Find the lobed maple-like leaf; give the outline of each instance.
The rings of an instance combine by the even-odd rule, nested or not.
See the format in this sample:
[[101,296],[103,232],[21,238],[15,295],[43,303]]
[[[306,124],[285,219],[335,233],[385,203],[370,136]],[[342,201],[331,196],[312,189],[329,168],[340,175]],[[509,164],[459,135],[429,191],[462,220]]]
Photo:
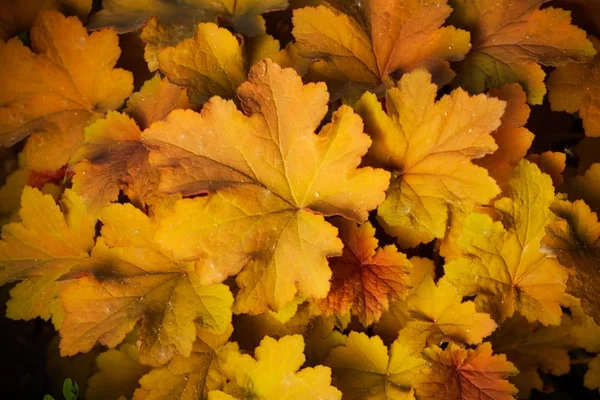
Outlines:
[[[293,67],[301,72],[307,69],[306,61],[302,61],[295,54],[296,50],[293,44],[288,45],[284,50],[280,50],[279,42],[267,34],[248,39],[241,43],[228,29],[218,27],[215,23],[203,23],[197,25],[192,37],[179,43],[172,43],[172,47],[167,47],[170,43],[157,44],[166,48],[156,49],[156,61],[157,65],[170,81],[182,87],[186,87],[191,101],[200,104],[205,102],[211,97],[216,95],[225,98],[234,98],[239,85],[245,81],[250,67],[264,58],[271,58],[283,67]],[[148,41],[147,50],[154,51],[148,47],[161,38],[157,34],[145,31],[145,36]],[[160,24],[156,29],[161,29]]]
[[140,27],[152,17],[157,17],[162,23],[179,27],[179,29],[189,29],[190,33],[194,25],[201,22],[214,22],[219,18],[232,24],[236,31],[249,36],[257,35],[265,32],[265,23],[260,14],[270,11],[285,9],[288,4],[287,0],[167,0],[102,0],[103,9],[92,17],[88,26],[92,29],[96,29],[107,26],[112,26],[120,33],[130,32]]
[[425,362],[420,357],[412,356],[408,348],[398,341],[392,344],[389,351],[378,336],[369,338],[365,333],[350,332],[344,345],[333,348],[324,364],[332,368],[334,384],[342,391],[344,399],[368,400],[378,400],[397,399],[414,400],[414,393],[411,387],[412,381],[425,367]]
[[424,373],[419,375],[413,380],[417,399],[429,400],[482,399],[497,400],[512,400],[517,392],[516,387],[505,379],[515,375],[519,372],[511,362],[507,361],[503,354],[493,355],[490,343],[486,342],[474,349],[467,349],[451,344],[444,350],[436,346],[425,349],[422,355],[429,367]]
[[228,352],[222,364],[222,369],[230,381],[222,391],[211,391],[208,395],[208,400],[233,399],[244,399],[253,398],[259,400],[277,400],[281,399],[292,400],[317,399],[328,400],[340,400],[342,395],[335,387],[331,386],[331,370],[327,367],[320,365],[313,368],[304,368],[299,370],[305,360],[303,338],[299,335],[292,335],[276,340],[267,336],[261,342],[260,346],[256,348],[254,357],[234,351]]
[[[43,11],[31,30],[31,50],[17,38],[10,39],[7,43],[0,41],[0,85],[4,88],[0,92],[0,144],[5,147],[13,145],[33,132],[42,131],[49,125],[59,123],[60,118],[67,114],[96,114],[120,107],[125,99],[132,92],[132,76],[130,72],[114,68],[120,53],[117,36],[112,30],[104,30],[88,35],[81,23],[75,16],[67,18],[55,11]],[[77,134],[82,135],[84,125],[80,125]]]
[[197,329],[198,336],[189,357],[175,356],[168,365],[153,370],[139,379],[141,387],[134,392],[133,400],[156,400],[168,398],[186,400],[207,399],[210,390],[219,390],[226,384],[226,378],[221,368],[221,360],[225,358],[229,351],[238,351],[236,343],[226,343],[231,333],[231,329],[220,335],[216,335],[204,329]]
[[489,95],[496,97],[506,102],[506,109],[501,119],[501,125],[491,134],[499,148],[494,152],[474,161],[476,165],[486,168],[503,192],[507,189],[508,181],[512,175],[514,168],[521,159],[525,157],[535,135],[525,127],[530,114],[530,108],[526,102],[526,95],[520,84],[512,83],[489,91]]
[[499,188],[486,170],[473,164],[472,160],[493,152],[497,147],[491,134],[499,125],[505,106],[503,101],[481,95],[471,97],[460,88],[436,101],[437,88],[431,81],[431,75],[422,69],[402,76],[397,87],[388,90],[386,96],[387,114],[373,93],[365,93],[356,105],[356,109],[365,122],[365,130],[374,141],[365,159],[367,164],[392,170],[392,180],[385,200],[378,209],[378,219],[388,234],[398,238],[398,243],[403,247],[412,247],[422,242],[428,242],[435,238],[444,238],[450,206],[471,206],[475,204],[485,204],[499,193]]
[[382,313],[381,317],[373,326],[373,332],[384,340],[385,343],[392,343],[397,337],[400,330],[407,324],[410,319],[410,312],[408,306],[408,301],[414,296],[420,285],[424,280],[430,278],[434,280],[436,276],[435,271],[435,263],[430,259],[417,257],[413,257],[409,259],[412,266],[409,277],[410,288],[406,299],[397,299],[390,301],[389,309]]
[[551,178],[555,187],[559,187],[563,182],[562,174],[566,166],[566,154],[561,152],[554,152],[548,151],[541,154],[530,154],[526,159],[536,164],[543,173],[550,175]]
[[333,223],[339,228],[339,236],[344,244],[343,254],[339,257],[330,258],[329,262],[333,275],[331,279],[331,289],[325,299],[315,301],[316,310],[325,315],[336,315],[340,317],[349,319],[350,315],[357,315],[360,321],[364,326],[368,326],[379,320],[380,316],[388,307],[390,299],[401,299],[405,297],[408,289],[409,272],[412,266],[404,254],[400,253],[394,245],[389,245],[378,249],[378,242],[375,236],[375,228],[368,222],[360,226],[351,221],[339,219]]
[[[551,73],[548,79],[549,99],[552,111],[564,111],[573,114],[578,112],[579,117],[583,119],[583,124],[586,135],[590,137],[596,137],[600,136],[600,103],[597,98],[596,94],[600,87],[600,55],[596,55],[593,59],[586,63],[570,63],[560,67]],[[596,50],[600,49],[600,41],[595,38],[591,38],[592,42]]]
[[13,1],[9,0],[4,2],[0,8],[0,40],[6,41],[14,36],[27,31],[32,27],[36,19],[42,11],[49,10],[59,11],[65,14],[77,15],[84,21],[92,7],[92,0],[25,0]]
[[96,220],[87,213],[83,200],[70,190],[66,190],[59,208],[51,195],[44,195],[39,190],[26,186],[21,197],[20,221],[3,226],[0,244],[0,285],[16,281],[22,281],[11,290],[11,299],[7,303],[7,314],[8,318],[29,320],[38,317],[47,320],[51,318],[56,327],[60,326],[64,312],[59,300],[59,293],[64,284],[57,282],[60,277],[88,260],[94,237]]
[[571,200],[584,200],[587,205],[594,211],[596,212],[600,211],[600,193],[598,189],[600,186],[600,163],[594,163],[585,171],[584,175],[577,175],[568,180],[565,186],[565,188]]
[[428,69],[434,76],[437,83],[446,84],[456,75],[450,68],[449,62],[463,59],[470,47],[468,32],[449,26],[441,27],[451,12],[446,0],[367,0],[363,2],[328,1],[338,8],[322,6],[294,10],[293,33],[301,55],[316,61],[311,67],[309,73],[310,79],[327,82],[335,97],[357,97],[365,90],[382,84],[391,85],[390,77],[420,68]]
[[560,303],[565,291],[568,274],[566,270],[553,256],[541,251],[540,244],[545,234],[545,228],[556,219],[549,208],[554,200],[554,190],[550,177],[542,173],[533,163],[523,160],[515,168],[513,177],[509,182],[507,196],[495,202],[494,206],[502,222],[495,222],[488,215],[473,213],[466,218],[462,235],[458,243],[466,256],[451,261],[444,266],[446,278],[457,287],[462,296],[475,296],[478,309],[492,314],[497,323],[501,323],[518,311],[529,321],[538,321],[545,325],[558,325],[562,314]]
[[570,269],[567,291],[580,299],[584,310],[589,315],[593,317],[596,323],[600,324],[600,297],[598,293],[600,289],[600,224],[596,215],[581,199],[572,203],[559,200],[552,205],[552,211],[560,218],[546,228],[547,235],[543,239],[542,245],[545,251],[555,254],[561,263]]
[[91,400],[116,399],[120,396],[131,397],[138,386],[138,381],[146,374],[150,371],[150,367],[142,364],[139,360],[139,350],[134,344],[128,343],[123,343],[116,349],[110,349],[97,356],[96,361],[99,372],[95,373],[88,381],[88,388],[85,393],[85,398]]
[[517,82],[526,90],[529,104],[541,104],[546,91],[544,83],[545,73],[540,65],[549,66],[561,66],[571,61],[582,62],[587,60],[597,53],[588,39],[585,32],[570,23],[570,12],[550,7],[539,9],[547,0],[500,0],[496,1],[480,0],[449,0],[450,4],[454,10],[449,20],[452,25],[471,31],[472,49],[461,63],[455,83],[473,93],[479,93],[489,88],[497,88],[509,83]]
[[476,312],[475,305],[472,301],[462,302],[462,298],[457,288],[444,279],[440,280],[436,286],[431,277],[426,276],[413,294],[406,302],[409,315],[409,320],[399,333],[397,341],[414,353],[418,353],[431,344],[440,345],[445,342],[475,344],[479,344],[496,329],[497,325],[488,314]]
[[235,311],[256,314],[272,309],[278,311],[298,293],[303,298],[324,298],[329,290],[331,273],[325,257],[340,255],[343,247],[335,229],[322,216],[337,215],[359,222],[366,221],[369,212],[382,202],[390,174],[380,169],[357,168],[371,141],[362,131],[361,119],[348,107],[342,106],[316,136],[314,132],[327,111],[328,98],[325,83],[304,85],[292,69],[283,69],[266,59],[252,68],[249,81],[240,86],[238,93],[245,114],[237,110],[234,103],[215,97],[204,106],[201,114],[190,111],[174,111],[165,122],[156,123],[142,135],[146,145],[151,148],[150,163],[161,168],[161,189],[167,193],[180,193],[186,196],[209,193],[207,197],[183,200],[177,203],[172,214],[164,219],[159,236],[170,243],[180,243],[171,250],[176,258],[197,260],[196,269],[203,284],[219,282],[234,274],[239,288]]
[[112,348],[119,344],[130,331],[139,323],[140,360],[145,364],[159,366],[167,362],[175,355],[189,356],[196,336],[195,322],[216,333],[221,333],[228,329],[231,319],[232,294],[224,284],[201,285],[192,264],[173,257],[169,243],[156,241],[156,233],[159,222],[150,218],[131,205],[114,204],[103,209],[99,217],[103,224],[101,233],[92,252],[93,265],[88,268],[89,274],[77,280],[61,292],[61,300],[67,314],[61,327],[61,355],[66,356],[87,351],[98,342]]

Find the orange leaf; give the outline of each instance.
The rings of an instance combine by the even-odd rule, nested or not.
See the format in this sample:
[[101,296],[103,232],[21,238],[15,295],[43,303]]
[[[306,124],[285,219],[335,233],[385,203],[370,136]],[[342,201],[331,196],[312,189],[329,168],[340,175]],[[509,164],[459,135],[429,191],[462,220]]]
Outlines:
[[472,160],[494,151],[497,147],[491,134],[499,125],[505,106],[503,101],[481,95],[471,97],[460,88],[435,102],[437,87],[431,83],[431,76],[425,70],[418,70],[402,77],[397,87],[388,90],[386,96],[387,114],[373,93],[365,93],[355,107],[365,122],[365,130],[374,141],[366,157],[367,164],[393,170],[392,181],[385,200],[378,210],[378,218],[388,234],[398,238],[398,243],[403,247],[410,247],[445,236],[449,209],[453,205],[485,204],[499,193],[499,189],[485,169],[474,165]]
[[598,188],[600,188],[600,163],[594,163],[589,168],[584,175],[578,175],[573,177],[566,182],[565,188],[571,200],[584,200],[591,209],[596,212],[600,211],[600,193]]
[[501,119],[501,126],[491,134],[499,148],[495,152],[475,161],[473,163],[487,169],[490,175],[496,182],[504,193],[507,189],[508,181],[512,174],[514,168],[520,160],[524,158],[534,138],[534,134],[525,127],[530,114],[530,108],[526,102],[526,95],[519,84],[514,83],[506,85],[499,89],[490,89],[489,94],[507,102],[506,109]]
[[542,243],[544,249],[556,255],[561,263],[570,269],[570,274],[568,282],[568,292],[579,298],[586,313],[594,318],[596,323],[600,324],[600,224],[597,217],[583,201],[579,200],[572,203],[565,201],[558,201],[552,205],[552,211],[561,219],[548,226],[547,233]]
[[214,97],[204,107],[201,114],[190,111],[174,111],[165,122],[158,122],[143,133],[144,142],[153,149],[150,156],[152,164],[161,168],[161,189],[168,193],[181,193],[185,196],[208,193],[207,197],[181,200],[164,223],[163,239],[180,243],[173,251],[177,257],[198,260],[196,266],[203,283],[221,282],[231,275],[236,275],[240,291],[237,296],[236,311],[257,314],[270,309],[279,310],[298,293],[305,298],[323,298],[327,295],[331,273],[325,257],[341,255],[342,245],[336,230],[322,216],[337,215],[360,222],[367,220],[368,212],[382,202],[389,180],[389,172],[370,168],[357,168],[371,141],[363,132],[360,118],[348,107],[342,106],[318,135],[314,133],[327,111],[328,94],[324,83],[304,85],[293,70],[281,68],[266,59],[252,68],[249,80],[239,88],[238,93],[245,114],[238,111],[233,102]]
[[23,45],[20,40],[14,38],[5,43],[0,40],[0,84],[2,88],[0,97],[0,146],[10,146],[36,131],[43,131],[48,123],[66,113],[83,114],[96,114],[120,107],[125,99],[132,92],[132,76],[130,72],[114,68],[120,53],[117,36],[112,30],[104,30],[88,36],[87,31],[76,17],[66,18],[54,10],[42,12],[31,30],[31,46],[33,51]]
[[487,342],[472,350],[465,349],[451,344],[444,350],[436,346],[424,350],[422,357],[432,366],[426,371],[415,378],[415,393],[417,398],[427,400],[453,400],[457,399],[472,400],[486,399],[493,400],[512,400],[517,392],[516,388],[505,379],[518,373],[518,371],[511,362],[507,362],[505,355],[493,355],[491,344]]
[[584,62],[596,54],[592,44],[586,39],[586,32],[570,24],[570,12],[550,7],[539,9],[547,0],[500,0],[496,1],[480,0],[449,0],[454,11],[449,20],[453,25],[471,31],[472,49],[462,63],[455,83],[473,93],[479,93],[488,88],[496,88],[508,83],[516,82],[525,88],[529,104],[541,104],[546,91],[544,84],[545,73],[539,64],[546,66],[561,66],[571,61]]
[[375,230],[369,222],[359,226],[351,221],[340,219],[333,223],[340,229],[339,235],[344,245],[343,253],[341,257],[330,258],[329,263],[333,273],[331,288],[326,298],[315,302],[316,309],[326,315],[336,314],[343,318],[350,318],[349,314],[357,315],[363,325],[368,326],[377,321],[380,317],[383,311],[387,310],[389,299],[405,297],[408,289],[409,273],[411,266],[405,255],[397,251],[395,245],[389,245],[378,249],[378,242],[375,238]]
[[[600,101],[596,98],[596,94],[600,88],[600,55],[596,55],[593,59],[584,64],[578,63],[570,63],[564,66],[558,68],[552,72],[548,79],[549,99],[551,107],[553,111],[565,111],[572,114],[578,112],[583,121],[583,125],[587,136],[592,137],[596,137],[600,136]],[[592,42],[597,50],[600,49],[600,42],[597,38],[592,38]]]
[[562,174],[566,166],[566,155],[561,152],[554,152],[548,151],[541,154],[530,154],[526,159],[534,163],[539,167],[541,171],[551,176],[554,186],[559,187],[563,182]]
[[328,2],[339,8],[341,12],[329,7],[306,8],[294,10],[293,33],[301,55],[317,61],[309,71],[312,80],[325,80],[333,89],[334,96],[349,95],[359,96],[362,91],[388,81],[390,76],[408,72],[418,68],[425,68],[432,72],[437,83],[446,84],[456,75],[450,68],[449,62],[463,59],[470,46],[468,33],[450,26],[442,27],[451,10],[446,0],[425,1],[421,0],[368,0],[356,8],[340,0]]

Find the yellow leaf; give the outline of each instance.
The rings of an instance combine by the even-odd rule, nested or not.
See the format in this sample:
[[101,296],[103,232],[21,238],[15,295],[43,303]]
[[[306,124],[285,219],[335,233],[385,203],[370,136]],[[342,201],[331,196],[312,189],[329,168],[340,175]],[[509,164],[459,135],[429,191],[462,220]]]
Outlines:
[[63,315],[58,295],[60,290],[67,282],[60,283],[56,281],[74,268],[86,262],[93,244],[96,220],[88,214],[82,200],[74,192],[67,190],[63,197],[60,209],[51,195],[44,195],[38,190],[25,186],[21,199],[20,222],[7,224],[3,227],[0,245],[0,285],[10,282],[23,281],[11,290],[12,299],[7,302],[7,317],[15,319],[29,319],[40,317],[46,320],[52,318],[57,328]]
[[221,333],[227,330],[231,321],[232,294],[225,285],[200,285],[192,263],[173,258],[168,243],[158,244],[154,237],[157,223],[129,204],[117,205],[107,206],[100,214],[100,219],[103,223],[101,237],[97,239],[92,255],[93,264],[88,270],[93,274],[79,279],[61,292],[61,300],[67,313],[61,328],[61,355],[66,356],[87,351],[98,342],[112,348],[119,344],[130,331],[140,322],[140,359],[144,364],[159,366],[169,361],[174,355],[189,356],[196,334],[195,321],[215,333]]
[[513,177],[510,181],[507,196],[495,202],[495,207],[504,223],[494,221],[487,215],[472,213],[466,218],[462,236],[458,243],[463,248],[465,256],[447,263],[444,267],[447,279],[457,287],[462,296],[476,296],[475,301],[479,310],[492,314],[497,323],[501,323],[518,311],[530,321],[538,321],[545,325],[559,325],[561,314],[560,302],[566,289],[567,271],[554,257],[540,250],[540,243],[545,234],[545,228],[556,219],[549,208],[554,199],[554,191],[550,177],[541,173],[537,166],[522,160],[515,169]]
[[432,344],[439,345],[444,342],[450,342],[472,344],[480,344],[484,338],[491,334],[497,327],[496,323],[487,314],[475,312],[475,304],[471,301],[462,302],[462,297],[454,286],[444,279],[440,280],[437,286],[430,277],[425,277],[411,297],[406,301],[409,314],[409,320],[399,333],[397,341],[414,353],[418,353],[426,347]]
[[120,54],[117,35],[112,30],[105,30],[89,35],[78,19],[74,17],[66,18],[57,12],[46,11],[41,13],[31,31],[31,50],[23,45],[19,39],[14,38],[5,43],[0,40],[0,84],[3,88],[0,94],[0,144],[9,147],[35,131],[43,131],[50,119],[59,118],[66,113],[95,114],[120,107],[125,99],[132,92],[132,73],[114,67]]
[[448,62],[461,60],[470,47],[468,33],[450,26],[442,27],[451,10],[446,0],[427,1],[423,0],[367,0],[355,9],[342,1],[332,1],[334,8],[322,6],[294,10],[293,33],[301,55],[316,61],[310,68],[309,77],[314,80],[325,81],[333,90],[334,98],[360,90],[374,87],[389,80],[391,75],[406,73],[418,68],[425,68],[432,72],[437,83],[446,84],[455,76]]
[[565,185],[565,188],[571,200],[584,200],[586,204],[590,206],[591,209],[597,212],[600,211],[600,163],[594,163],[587,170],[584,175],[577,175],[567,181]]
[[589,315],[593,317],[596,323],[600,324],[600,297],[597,293],[600,289],[600,224],[597,217],[583,201],[579,200],[572,203],[565,201],[558,201],[552,205],[552,210],[560,219],[546,228],[547,233],[542,243],[544,250],[556,255],[561,263],[570,269],[567,291],[580,299],[584,310]]
[[546,91],[544,83],[545,74],[540,65],[549,66],[561,66],[571,61],[584,62],[597,53],[586,36],[586,32],[571,24],[570,12],[550,7],[539,9],[547,0],[521,0],[517,2],[510,0],[489,1],[485,0],[449,0],[450,4],[454,10],[450,18],[450,24],[471,31],[472,49],[461,63],[455,84],[475,93],[480,93],[489,88],[497,88],[509,83],[517,82],[526,90],[529,104],[541,104]]
[[292,400],[317,399],[328,400],[341,400],[341,392],[331,385],[331,369],[320,365],[313,368],[306,368],[299,370],[305,360],[303,353],[304,347],[304,342],[301,335],[284,336],[277,341],[267,336],[261,342],[260,346],[256,348],[254,357],[234,351],[228,353],[222,366],[223,371],[231,381],[223,391],[209,391],[209,400],[218,399],[237,398],[241,399],[252,398],[259,400],[277,400],[281,399]]
[[484,169],[473,164],[471,160],[492,152],[498,148],[491,134],[499,125],[504,108],[504,101],[480,95],[471,97],[460,88],[435,102],[437,87],[431,83],[431,76],[423,69],[404,75],[396,88],[389,89],[386,95],[387,115],[373,93],[366,93],[355,107],[365,122],[365,131],[371,136],[373,143],[365,159],[367,164],[392,170],[393,175],[386,199],[378,209],[378,218],[388,234],[398,238],[398,243],[403,247],[412,247],[420,243],[444,237],[448,218],[448,210],[451,205],[462,205],[485,204],[499,193],[499,188]]
[[348,107],[341,107],[318,135],[314,133],[327,111],[328,95],[324,83],[305,85],[292,69],[282,69],[267,59],[253,67],[249,81],[240,86],[238,93],[245,114],[238,111],[233,102],[214,97],[204,107],[201,114],[190,111],[173,111],[166,122],[156,123],[143,133],[144,143],[151,148],[150,163],[161,168],[161,189],[167,193],[180,193],[186,196],[206,193],[210,196],[181,200],[164,220],[158,234],[160,239],[176,244],[173,250],[175,257],[198,260],[195,267],[203,283],[221,282],[234,274],[240,290],[236,302],[236,312],[258,314],[269,309],[278,311],[298,294],[304,298],[324,298],[329,290],[331,274],[326,257],[341,254],[342,244],[337,235],[337,229],[324,220],[324,216],[339,215],[358,222],[366,221],[369,212],[382,202],[390,175],[381,169],[357,168],[371,141],[362,131],[361,119]]
[[325,364],[332,368],[334,383],[343,393],[344,399],[369,400],[384,400],[389,399],[410,400],[415,398],[412,388],[412,379],[423,370],[425,363],[420,357],[412,356],[407,348],[397,341],[392,344],[388,354],[388,349],[378,336],[370,338],[365,333],[350,332],[344,345],[332,349]]
[[139,350],[134,344],[124,343],[117,349],[111,349],[100,354],[96,359],[97,365],[100,371],[93,375],[88,381],[89,388],[85,393],[86,399],[93,400],[114,399],[123,396],[130,398],[139,385],[138,380],[150,370],[150,367],[141,364],[139,360]]

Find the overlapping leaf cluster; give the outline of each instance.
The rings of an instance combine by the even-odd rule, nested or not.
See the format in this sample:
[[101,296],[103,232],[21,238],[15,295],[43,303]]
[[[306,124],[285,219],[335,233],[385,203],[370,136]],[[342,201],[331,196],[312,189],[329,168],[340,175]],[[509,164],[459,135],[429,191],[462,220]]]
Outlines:
[[[600,174],[598,150],[597,38],[571,23],[570,13],[545,0],[488,0],[238,1],[105,0],[97,11],[88,0],[20,1],[0,9],[0,154],[15,161],[2,166],[0,194],[0,284],[12,283],[7,318],[51,320],[60,337],[56,356],[50,356],[50,375],[82,374],[86,399],[495,399],[527,398],[533,389],[548,389],[548,376],[568,374],[574,353],[589,360],[584,386],[600,388]],[[578,113],[584,124],[574,160],[571,150],[539,152],[534,140],[544,136],[527,123],[533,105],[540,111],[547,90],[550,110]],[[561,5],[587,8],[592,24],[599,12],[590,1],[563,1]]]

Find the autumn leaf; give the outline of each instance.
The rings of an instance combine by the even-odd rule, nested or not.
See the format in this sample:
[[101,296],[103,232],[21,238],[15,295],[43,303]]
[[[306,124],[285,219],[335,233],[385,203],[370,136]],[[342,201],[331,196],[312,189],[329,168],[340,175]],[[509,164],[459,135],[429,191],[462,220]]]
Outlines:
[[155,400],[167,398],[186,400],[206,399],[209,391],[221,389],[226,384],[226,378],[221,368],[221,359],[226,358],[226,353],[238,350],[236,343],[227,343],[227,339],[231,334],[231,329],[220,335],[216,335],[204,329],[197,329],[198,337],[193,346],[192,352],[189,357],[175,356],[168,365],[151,371],[140,379],[141,387],[134,392],[133,400]]
[[177,27],[182,30],[191,28],[195,25],[202,22],[213,22],[219,19],[232,25],[236,31],[248,36],[254,36],[265,32],[265,23],[260,14],[271,11],[285,9],[288,4],[287,0],[221,0],[207,1],[185,0],[102,0],[103,9],[92,17],[88,25],[90,29],[96,29],[108,26],[114,27],[118,33],[130,32],[137,29],[153,17],[158,17],[161,23]]
[[597,355],[593,360],[589,362],[588,369],[585,375],[584,380],[584,386],[590,389],[600,389],[600,355]]
[[298,400],[307,399],[340,400],[342,395],[335,387],[331,386],[331,369],[320,365],[313,368],[306,368],[299,370],[305,360],[303,338],[299,335],[292,335],[276,340],[267,336],[261,342],[260,346],[256,348],[254,357],[234,351],[228,353],[222,365],[222,369],[230,381],[222,391],[211,391],[208,396],[208,400],[223,399],[237,399],[255,398],[259,400],[276,400],[281,399]]
[[173,83],[188,89],[188,94],[192,103],[202,104],[214,95],[226,98],[234,98],[239,85],[246,80],[249,68],[254,64],[264,58],[271,58],[282,67],[293,67],[301,71],[309,67],[294,54],[296,50],[293,44],[287,46],[284,50],[280,50],[279,42],[267,34],[249,39],[241,43],[231,32],[212,23],[204,23],[196,26],[193,37],[185,40],[173,47],[166,47],[157,52],[157,64],[160,69],[169,79]]
[[238,94],[245,114],[238,111],[233,102],[214,97],[204,107],[201,114],[190,111],[174,111],[165,122],[158,122],[143,133],[144,143],[151,148],[150,162],[161,169],[161,189],[167,193],[180,193],[187,196],[209,192],[209,196],[181,200],[164,220],[159,236],[170,243],[180,243],[172,251],[176,258],[197,260],[196,269],[204,284],[221,282],[233,274],[240,289],[236,301],[235,312],[257,314],[269,309],[278,311],[297,294],[304,298],[324,298],[329,290],[331,273],[325,257],[341,255],[343,245],[337,236],[337,229],[324,220],[323,216],[338,215],[363,223],[371,210],[383,201],[390,174],[380,169],[357,168],[371,141],[362,131],[362,123],[349,107],[341,107],[317,135],[313,134],[327,111],[327,96],[325,83],[304,85],[292,69],[282,69],[267,59],[252,68],[248,82],[239,87]]
[[478,344],[498,327],[488,314],[476,312],[475,305],[472,301],[462,302],[462,298],[457,288],[444,279],[440,280],[436,286],[431,277],[426,276],[412,296],[406,301],[409,314],[409,320],[399,333],[397,341],[416,354],[431,344],[440,345],[445,342],[457,343]]
[[564,188],[568,194],[571,200],[584,200],[587,205],[594,211],[596,212],[600,211],[600,194],[598,190],[600,186],[600,163],[593,163],[583,175],[576,175],[567,181]]
[[33,25],[36,19],[42,11],[51,10],[62,12],[64,14],[77,15],[84,21],[91,9],[92,5],[92,0],[21,0],[17,1],[6,1],[0,9],[0,40],[6,41],[16,35],[29,30]]
[[392,343],[397,337],[400,330],[407,324],[410,319],[410,313],[407,302],[414,296],[420,285],[424,280],[430,278],[434,280],[436,276],[435,271],[435,265],[431,259],[417,257],[413,257],[409,260],[412,266],[409,275],[409,282],[410,288],[406,299],[397,299],[390,301],[389,309],[382,313],[381,317],[373,326],[373,332],[382,338],[385,343]]
[[365,333],[350,332],[346,341],[345,345],[333,348],[324,364],[332,368],[334,383],[343,393],[344,399],[369,400],[403,399],[410,400],[415,398],[411,387],[412,379],[422,371],[426,363],[419,357],[412,356],[409,351],[402,343],[397,341],[392,344],[389,351],[378,336],[369,338]]
[[452,25],[471,32],[472,49],[461,63],[455,83],[473,93],[480,93],[489,88],[497,88],[509,83],[517,82],[526,90],[529,104],[541,104],[546,91],[544,83],[545,73],[540,65],[547,66],[562,66],[571,61],[584,62],[596,54],[592,44],[587,40],[585,32],[571,24],[570,12],[550,7],[539,9],[547,0],[525,0],[517,2],[510,0],[501,0],[494,2],[483,0],[450,0],[450,4],[454,10],[449,20]]
[[462,235],[458,243],[466,255],[446,264],[444,268],[447,279],[457,287],[462,296],[476,296],[475,301],[479,310],[492,314],[497,323],[502,323],[517,311],[530,321],[538,321],[545,325],[559,325],[561,314],[560,302],[566,289],[567,271],[554,257],[540,250],[540,243],[545,234],[545,228],[556,219],[549,208],[554,199],[554,191],[550,177],[544,174],[532,163],[521,161],[515,169],[513,177],[509,182],[507,196],[495,202],[494,206],[502,222],[495,222],[488,215],[473,213],[466,218]]
[[415,391],[417,398],[427,400],[481,399],[500,400],[512,400],[517,392],[516,388],[505,379],[515,375],[519,372],[512,363],[506,360],[506,355],[493,355],[490,343],[486,342],[474,349],[467,349],[451,344],[444,350],[436,346],[425,349],[422,354],[423,358],[430,366],[423,374],[418,375],[414,381]]
[[560,219],[556,221],[546,228],[547,235],[543,239],[542,245],[544,250],[556,255],[561,264],[570,269],[569,279],[567,283],[567,292],[579,298],[586,313],[594,318],[595,322],[600,324],[600,305],[598,291],[600,287],[600,224],[597,217],[583,201],[578,200],[572,203],[565,201],[558,201],[553,204],[551,209]]
[[451,10],[446,0],[426,0],[395,1],[369,0],[355,8],[343,1],[331,1],[340,11],[332,7],[321,6],[294,10],[293,33],[301,55],[316,61],[310,68],[309,76],[313,81],[326,81],[334,97],[359,97],[363,91],[382,84],[387,85],[393,84],[389,78],[419,68],[426,68],[434,75],[436,83],[447,84],[455,75],[448,62],[462,60],[470,48],[469,33],[450,26],[442,27]]
[[[0,96],[0,145],[7,147],[13,145],[33,132],[42,131],[50,124],[60,124],[59,120],[65,115],[101,114],[109,110],[119,108],[132,90],[132,73],[114,67],[120,54],[117,35],[112,30],[104,30],[88,35],[78,18],[72,17],[67,18],[54,11],[46,11],[41,13],[31,30],[31,50],[23,45],[19,39],[14,38],[5,43],[0,41],[0,83],[3,87]],[[81,133],[85,125],[80,125]]]
[[[583,119],[583,124],[586,135],[590,137],[596,137],[600,136],[600,104],[596,98],[596,94],[600,86],[600,55],[596,55],[593,59],[586,63],[571,63],[561,66],[551,73],[548,79],[549,99],[552,111],[564,111],[573,114],[578,112],[579,117]],[[592,42],[596,50],[600,49],[600,41],[595,38],[591,38]]]
[[83,200],[70,190],[66,191],[59,207],[50,195],[43,195],[39,190],[29,187],[25,187],[21,198],[20,221],[8,224],[3,227],[0,245],[0,285],[16,281],[22,281],[11,290],[11,299],[7,303],[7,317],[14,319],[23,319],[27,320],[40,317],[46,320],[51,318],[56,327],[59,327],[64,313],[58,297],[62,284],[56,281],[73,268],[87,261],[93,244],[96,220],[87,213]]
[[91,349],[97,342],[112,348],[119,344],[124,338],[139,322],[140,360],[146,365],[159,366],[167,362],[175,355],[190,356],[196,334],[195,321],[215,333],[221,333],[228,329],[231,319],[231,307],[233,299],[228,288],[220,284],[204,286],[200,284],[192,263],[179,260],[173,257],[168,243],[158,244],[155,238],[158,222],[150,218],[131,205],[114,204],[103,209],[99,217],[103,224],[101,235],[97,240],[92,255],[93,265],[88,268],[89,274],[79,279],[61,292],[61,300],[67,314],[61,327],[61,355],[68,356]]
[[504,101],[480,95],[471,97],[460,88],[435,102],[437,88],[431,81],[431,76],[424,69],[404,75],[396,87],[388,90],[386,96],[386,113],[373,93],[365,93],[355,107],[365,122],[365,130],[374,141],[365,159],[367,165],[385,168],[392,171],[392,180],[385,200],[378,210],[378,219],[388,234],[398,238],[398,243],[403,247],[413,247],[420,243],[444,237],[448,219],[449,208],[453,205],[485,204],[499,193],[499,188],[485,169],[474,165],[471,160],[493,152],[498,148],[490,134],[499,126],[504,107]]
[[555,187],[559,187],[563,182],[562,174],[566,166],[566,155],[561,152],[554,152],[548,151],[541,154],[530,154],[526,159],[536,164],[543,173],[550,175],[551,178]]
[[378,242],[375,238],[375,230],[369,222],[359,226],[351,221],[340,219],[333,223],[339,228],[339,235],[344,245],[342,256],[331,258],[329,264],[332,270],[331,288],[325,300],[315,300],[315,306],[319,313],[326,315],[333,314],[350,319],[350,315],[357,315],[360,321],[364,326],[368,326],[379,320],[381,315],[388,307],[389,299],[401,299],[405,297],[408,290],[408,276],[411,266],[405,255],[397,251],[395,245],[389,245],[378,249]]
[[88,400],[99,400],[111,398],[116,399],[120,396],[131,398],[135,390],[139,385],[138,380],[151,370],[148,366],[141,364],[139,360],[139,350],[134,344],[128,343],[123,343],[116,349],[110,349],[102,353],[97,357],[96,361],[99,372],[95,373],[88,381],[89,388],[85,393]]
[[475,160],[474,164],[487,169],[489,173],[504,193],[507,189],[508,181],[512,175],[513,170],[520,160],[525,157],[535,135],[525,127],[530,114],[530,108],[526,102],[526,95],[519,84],[513,83],[497,89],[490,90],[488,94],[506,102],[506,109],[501,119],[501,126],[491,134],[499,148],[494,153],[486,155],[482,158]]
[[516,314],[507,320],[492,334],[490,341],[493,345],[496,352],[503,353],[518,369],[520,374],[510,380],[519,388],[519,398],[528,398],[533,388],[542,391],[544,385],[538,371],[557,376],[567,374],[570,369],[570,358],[568,353],[579,346],[574,346],[571,330],[572,320],[567,314],[563,314],[561,326],[544,326],[537,322],[529,322],[522,315]]

